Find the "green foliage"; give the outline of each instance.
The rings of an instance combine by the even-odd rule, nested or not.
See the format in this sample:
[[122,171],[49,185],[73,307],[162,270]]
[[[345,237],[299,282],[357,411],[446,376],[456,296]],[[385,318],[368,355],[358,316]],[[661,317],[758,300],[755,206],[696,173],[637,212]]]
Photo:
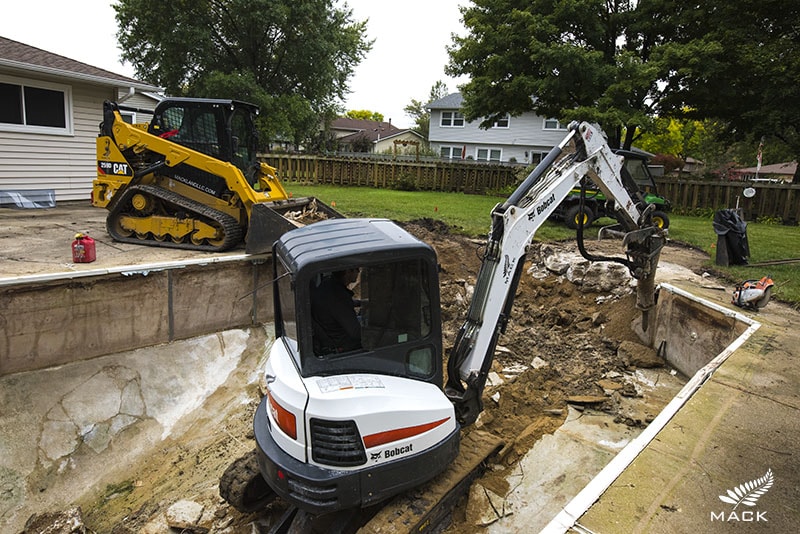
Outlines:
[[413,174],[407,172],[403,172],[397,176],[393,185],[392,189],[400,191],[414,191],[418,190],[416,183],[415,178]]
[[[600,2],[596,0],[476,0],[461,9],[468,35],[454,37],[446,73],[455,76],[469,76],[470,80],[460,88],[465,100],[463,110],[467,120],[481,120],[484,128],[506,113],[517,115],[529,111],[566,122],[577,119],[600,123],[612,146],[630,147],[642,132],[670,128],[659,124],[655,117],[682,119],[681,128],[664,137],[668,144],[654,151],[683,157],[691,155],[714,165],[726,160],[724,147],[751,134],[774,145],[779,138],[796,156],[800,151],[800,41],[797,30],[800,25],[800,3],[783,0],[712,0],[694,3],[665,0]],[[713,131],[698,137],[697,126],[710,127],[705,121],[714,121]]]
[[169,95],[240,99],[250,101],[262,107],[261,127],[265,144],[273,140],[289,141],[297,145],[317,132],[320,118],[334,114],[347,94],[347,81],[373,44],[365,39],[366,21],[357,22],[352,19],[352,10],[331,0],[203,0],[166,2],[155,0],[119,0],[114,6],[119,29],[117,35],[124,59],[133,65],[138,77],[165,88]]
[[[797,30],[800,19],[800,3],[780,0],[709,0],[695,4],[683,3],[672,4],[672,9],[661,9],[660,18],[664,25],[674,30],[669,40],[658,51],[658,59],[664,66],[664,97],[659,104],[663,113],[678,114],[697,119],[712,118],[720,120],[727,125],[726,132],[729,139],[742,140],[747,136],[776,138],[792,148],[795,155],[800,152],[800,43]],[[754,156],[756,143],[750,151]]]
[[367,153],[371,151],[372,147],[372,141],[364,135],[361,135],[352,140],[351,147],[353,152],[363,153]]
[[652,16],[639,1],[599,2],[595,0],[535,0],[528,2],[501,0],[474,0],[473,6],[462,8],[464,23],[469,33],[466,37],[454,36],[454,45],[448,49],[450,56],[447,73],[454,76],[466,75],[471,78],[461,89],[465,99],[463,111],[468,120],[483,119],[482,126],[487,127],[499,117],[507,113],[514,115],[530,111],[566,122],[576,119],[600,123],[613,146],[630,148],[639,127],[647,126],[659,93],[657,85],[660,69],[649,60],[659,33],[658,28],[648,23]]
[[345,115],[347,118],[361,120],[369,120],[379,122],[384,122],[384,115],[378,112],[367,110],[348,110]]

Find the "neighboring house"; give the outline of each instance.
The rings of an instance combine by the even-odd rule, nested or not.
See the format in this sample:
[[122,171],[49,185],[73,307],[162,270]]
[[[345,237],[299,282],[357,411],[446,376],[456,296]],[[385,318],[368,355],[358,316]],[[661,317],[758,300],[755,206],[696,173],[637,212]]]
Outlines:
[[561,142],[567,133],[566,125],[560,124],[558,120],[545,118],[530,112],[514,117],[507,115],[496,122],[493,127],[486,129],[478,128],[481,121],[467,122],[461,112],[464,97],[459,93],[454,93],[427,104],[426,108],[431,114],[429,136],[430,147],[446,159],[470,159],[481,161],[531,163],[538,163],[553,147]]
[[[103,101],[118,100],[122,104],[153,109],[160,88],[0,36],[0,206],[12,203],[19,205],[18,199],[26,199],[32,203],[74,200],[89,200],[97,165],[95,143],[102,117]],[[146,122],[148,114],[139,112],[124,112],[131,121]]]
[[331,130],[336,136],[340,152],[357,152],[353,149],[366,142],[370,145],[370,153],[380,153],[393,152],[408,154],[415,154],[415,148],[424,142],[424,137],[412,130],[398,128],[387,122],[342,118],[336,118],[331,125]]
[[755,180],[769,182],[779,182],[792,183],[792,182],[797,171],[798,163],[794,161],[767,165],[763,165],[759,168],[753,167],[734,169],[729,169],[728,176],[730,180]]

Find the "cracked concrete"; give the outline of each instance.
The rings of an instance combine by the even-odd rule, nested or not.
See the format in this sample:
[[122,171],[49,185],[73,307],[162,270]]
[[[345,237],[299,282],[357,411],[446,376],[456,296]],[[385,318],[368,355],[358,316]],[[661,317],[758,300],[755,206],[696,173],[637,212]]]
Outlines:
[[96,490],[129,465],[154,451],[166,440],[180,437],[192,420],[192,416],[213,393],[226,386],[236,395],[244,395],[247,384],[257,381],[259,365],[251,361],[236,373],[246,352],[255,353],[258,360],[264,357],[266,342],[271,336],[266,326],[247,330],[234,330],[74,363],[41,371],[13,374],[0,379],[0,531],[18,531],[32,512],[64,507],[84,493]]

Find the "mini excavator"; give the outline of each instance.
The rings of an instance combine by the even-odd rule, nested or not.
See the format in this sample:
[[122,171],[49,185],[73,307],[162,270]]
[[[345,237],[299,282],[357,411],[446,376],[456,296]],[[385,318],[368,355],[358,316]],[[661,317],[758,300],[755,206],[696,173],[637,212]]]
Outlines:
[[[475,422],[484,407],[482,397],[499,337],[505,330],[529,245],[538,228],[576,185],[591,180],[611,199],[624,230],[625,258],[589,258],[624,263],[638,282],[637,306],[642,310],[642,330],[654,330],[654,276],[666,233],[650,218],[655,206],[645,204],[635,183],[626,183],[622,170],[623,158],[611,152],[601,130],[585,122],[572,124],[566,138],[548,154],[510,197],[492,210],[490,231],[468,312],[444,367],[437,256],[433,249],[390,221],[382,219],[334,219],[320,222],[282,234],[273,247],[276,342],[271,347],[265,373],[267,391],[254,416],[255,450],[230,465],[220,482],[220,494],[238,510],[253,511],[277,495],[296,510],[294,531],[313,531],[311,518],[335,518],[348,511],[378,508],[408,489],[446,479],[451,487],[469,479],[477,464],[498,450],[498,440],[482,437],[465,444],[460,429]],[[360,346],[354,350],[326,350],[318,340],[322,334],[310,306],[315,290],[329,275],[352,268],[360,269],[360,279],[354,288],[360,304]],[[403,514],[393,509],[389,514],[345,515],[351,523],[328,523],[324,530],[346,532],[421,532],[433,524],[430,514],[376,527],[376,521],[396,521]],[[581,229],[579,225],[579,248],[586,257]],[[429,502],[431,494],[425,485],[424,495]],[[442,497],[451,491],[435,489]]]
[[[120,242],[214,252],[229,250],[245,239],[247,253],[255,254],[269,252],[275,240],[286,231],[316,220],[343,217],[338,212],[312,197],[291,199],[275,175],[275,169],[257,160],[257,132],[254,121],[259,109],[254,105],[234,100],[187,98],[169,98],[160,102],[153,111],[130,108],[108,101],[104,102],[103,119],[96,143],[97,157],[97,178],[93,181],[92,204],[109,210],[106,226],[111,238]],[[145,124],[130,124],[123,119],[121,110],[153,113],[152,121]]]

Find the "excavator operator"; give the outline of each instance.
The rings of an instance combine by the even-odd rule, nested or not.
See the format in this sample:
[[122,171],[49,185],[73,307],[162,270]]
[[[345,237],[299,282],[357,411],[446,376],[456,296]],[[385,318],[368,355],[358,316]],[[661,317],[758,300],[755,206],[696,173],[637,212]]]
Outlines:
[[319,284],[311,288],[311,305],[313,325],[313,341],[314,351],[317,356],[353,351],[361,348],[361,327],[355,309],[360,304],[354,297],[354,293],[350,288],[358,279],[360,269],[354,268],[331,273],[323,277]]

